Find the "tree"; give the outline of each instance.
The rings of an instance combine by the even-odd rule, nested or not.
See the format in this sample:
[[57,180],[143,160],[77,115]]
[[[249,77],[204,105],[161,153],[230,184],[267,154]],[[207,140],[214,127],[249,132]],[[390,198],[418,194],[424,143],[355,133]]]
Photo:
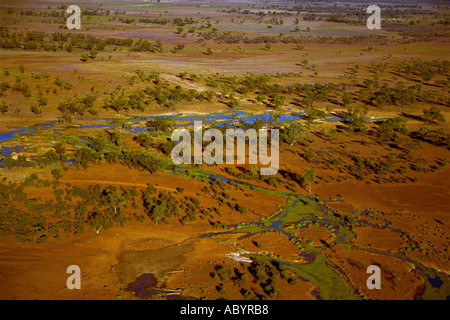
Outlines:
[[52,170],[52,172],[51,172],[53,176],[56,180],[59,180],[62,176],[63,178],[63,175],[60,169],[58,168],[54,168],[56,169]]
[[175,45],[171,51],[173,53],[177,53],[178,51],[182,51],[185,47],[185,45],[183,44],[179,44]]
[[342,105],[345,107],[350,106],[348,105],[352,102],[352,98],[350,94],[346,92],[345,91],[342,95]]
[[127,199],[122,194],[115,186],[108,186],[104,191],[100,203],[109,208],[113,208],[114,210],[114,219],[116,219],[117,215],[117,208],[127,203]]
[[58,155],[60,158],[64,155],[65,151],[65,149],[64,145],[60,142],[54,145],[55,151]]
[[102,136],[97,136],[89,138],[89,145],[91,148],[97,152],[99,152],[103,150],[105,146],[105,141],[104,141]]
[[287,96],[275,94],[273,98],[273,105],[275,109],[277,109],[281,107],[285,102],[287,98],[285,97]]
[[122,147],[123,143],[123,138],[121,134],[118,131],[114,130],[108,134],[110,134],[110,136],[109,137],[111,142],[119,147]]
[[262,103],[266,98],[265,96],[260,94],[260,95],[257,96],[256,99],[257,102]]
[[5,114],[8,110],[8,105],[7,107],[6,103],[2,102],[4,103],[0,104],[0,112],[1,114]]
[[309,184],[309,193],[311,193],[311,184],[316,181],[316,172],[314,168],[310,168],[312,169],[305,169],[304,172],[303,180],[304,182]]
[[49,103],[48,102],[47,98],[43,97],[40,93],[37,99],[38,106],[41,107],[45,106]]
[[310,91],[308,91],[306,95],[302,101],[302,102],[307,109],[312,107],[314,102],[316,99],[316,94],[314,92]]
[[268,119],[268,121],[267,121],[270,125],[271,127],[275,127],[279,120],[280,114],[276,113],[270,113]]
[[283,131],[281,135],[282,141],[283,141],[292,145],[297,142],[303,140],[306,129],[298,122],[293,122],[289,127],[284,130]]
[[228,104],[231,109],[235,109],[239,108],[241,104],[239,99],[235,97],[233,96],[235,95],[230,95],[229,98],[230,102]]
[[71,53],[73,51],[73,47],[72,44],[68,43],[70,44],[66,44],[65,49],[67,52]]
[[30,110],[34,113],[32,114],[38,115],[42,113],[42,111],[40,107],[36,104],[32,104],[30,108]]
[[439,108],[435,106],[432,107],[428,109],[425,109],[423,110],[424,118],[432,122],[443,123],[446,121],[444,116]]
[[98,53],[95,49],[91,49],[93,50],[90,50],[89,54],[89,58],[93,60],[95,59],[98,54]]
[[109,217],[102,214],[99,210],[99,209],[95,208],[88,216],[88,220],[91,225],[98,235],[99,231],[100,232],[101,228],[107,229],[113,226],[113,221]]
[[156,117],[151,120],[147,121],[146,125],[149,129],[149,131],[153,131],[157,132],[158,131],[169,132],[174,127],[175,123],[172,116],[168,116],[164,117]]
[[395,103],[399,103],[402,108],[406,103],[411,103],[415,102],[415,98],[414,87],[412,86],[405,88],[403,82],[398,82],[395,88],[395,94],[393,95],[393,99]]
[[307,120],[311,123],[315,120],[321,118],[325,116],[325,113],[322,111],[312,107],[307,109],[306,114]]
[[365,124],[365,117],[369,109],[365,106],[351,106],[347,107],[347,112],[349,119],[349,123],[348,129],[353,132],[364,132],[368,129],[367,128]]
[[184,30],[185,29],[181,26],[180,26],[178,27],[177,28],[177,29],[175,33],[180,34],[182,34]]
[[424,64],[420,66],[418,71],[419,71],[421,77],[424,82],[428,82],[433,79],[436,75],[436,70],[435,70],[430,66],[426,65],[428,64]]
[[256,166],[250,166],[249,169],[251,174],[256,177],[257,175],[258,177],[258,174],[259,168]]

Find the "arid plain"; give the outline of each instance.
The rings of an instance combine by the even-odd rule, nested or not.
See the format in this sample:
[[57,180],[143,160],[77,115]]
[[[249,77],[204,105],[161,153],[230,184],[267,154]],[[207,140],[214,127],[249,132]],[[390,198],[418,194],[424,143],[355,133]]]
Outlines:
[[[0,299],[352,299],[446,299],[450,296],[449,185],[449,106],[449,6],[442,2],[399,1],[381,4],[381,30],[367,29],[367,1],[328,2],[182,1],[76,1],[81,10],[81,30],[67,30],[66,1],[1,1],[0,10]],[[205,128],[279,129],[280,133],[279,170],[275,176],[259,175],[263,164],[173,165],[171,132],[180,127],[192,130],[193,121],[202,121]],[[77,264],[81,271],[81,290],[68,290],[66,267]],[[367,288],[368,266],[381,267],[381,290]]]

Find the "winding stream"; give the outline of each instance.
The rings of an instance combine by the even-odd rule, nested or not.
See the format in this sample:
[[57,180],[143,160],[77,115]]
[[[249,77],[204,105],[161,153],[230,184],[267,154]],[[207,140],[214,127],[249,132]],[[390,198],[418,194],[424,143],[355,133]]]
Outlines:
[[[222,232],[202,234],[203,238],[225,234],[231,234],[238,233],[244,235],[240,238],[270,231],[277,232],[286,237],[299,247],[300,254],[307,262],[300,265],[296,263],[285,261],[263,256],[251,255],[243,255],[255,259],[275,263],[280,263],[285,265],[296,273],[301,279],[312,282],[319,287],[318,298],[323,299],[356,299],[356,289],[352,287],[346,274],[326,257],[321,251],[339,244],[349,245],[351,249],[392,257],[408,263],[414,266],[413,271],[425,277],[427,281],[425,290],[422,294],[422,299],[450,299],[450,285],[448,275],[441,271],[436,270],[411,259],[400,253],[395,253],[374,249],[362,248],[352,243],[355,235],[351,228],[342,220],[336,217],[337,210],[329,208],[319,202],[320,200],[314,198],[258,187],[244,182],[227,179],[228,181],[247,186],[260,192],[286,197],[286,203],[283,208],[272,216],[255,221],[232,226],[232,230]],[[299,225],[302,229],[314,224],[326,227],[335,235],[335,240],[322,247],[315,247],[301,241],[286,230],[294,223]],[[372,224],[359,219],[354,225],[358,227],[375,227],[397,233],[403,233],[400,229],[392,228],[388,222],[382,226]],[[204,174],[210,178],[221,179],[220,176],[208,173]],[[198,170],[199,175],[203,174]]]
[[[173,115],[174,121],[183,122],[177,126],[185,126],[195,121],[201,121],[205,123],[217,123],[218,126],[223,125],[229,125],[237,121],[241,121],[248,124],[253,124],[257,119],[268,123],[272,119],[276,123],[283,123],[288,121],[305,119],[305,112],[293,112],[289,114],[281,114],[276,118],[271,119],[273,113],[269,110],[263,114],[257,114],[240,111],[232,111],[220,112],[209,114],[187,115],[179,114]],[[11,131],[0,133],[0,142],[4,142],[12,140],[17,136],[29,135],[44,130],[55,130],[55,132],[63,134],[57,130],[71,129],[69,128],[80,129],[111,128],[120,126],[117,121],[122,119],[94,118],[76,118],[76,120],[91,121],[102,121],[106,122],[105,124],[87,125],[63,125],[59,124],[54,120],[28,128],[15,128]],[[135,124],[153,119],[159,117],[166,117],[166,115],[155,115],[153,116],[137,116],[126,119],[131,123]],[[319,119],[316,121],[344,121],[345,119],[330,117]],[[146,130],[146,127],[136,127],[128,129],[136,133]],[[375,118],[365,118],[366,121],[373,121],[380,120]]]
[[[355,235],[350,226],[337,215],[338,211],[325,206],[319,199],[274,190],[227,178],[207,172],[194,169],[190,169],[194,176],[212,180],[217,179],[251,188],[259,192],[281,196],[286,199],[286,205],[271,216],[255,221],[231,226],[231,230],[222,232],[203,234],[202,237],[210,237],[222,234],[238,233],[245,237],[265,232],[277,232],[299,247],[300,254],[307,263],[300,264],[279,260],[263,256],[249,255],[250,258],[275,263],[282,263],[292,270],[302,279],[314,283],[319,289],[315,296],[320,299],[357,299],[357,294],[344,271],[330,261],[321,251],[342,243],[354,249],[395,258],[414,265],[413,272],[420,274],[426,278],[426,288],[422,294],[422,298],[438,297],[440,299],[450,299],[449,277],[443,272],[427,267],[422,264],[407,257],[401,253],[394,253],[374,249],[362,248],[352,243]],[[260,115],[238,111],[223,112],[206,115],[177,115],[173,118],[183,126],[196,121],[203,121],[207,123],[219,122],[223,124],[231,124],[237,121],[252,123],[257,119],[269,122],[271,115],[267,113]],[[0,142],[12,141],[19,136],[31,135],[46,130],[54,130],[55,133],[65,135],[60,131],[70,128],[80,129],[93,128],[109,128],[119,126],[117,120],[98,118],[81,120],[106,121],[106,124],[72,126],[60,125],[53,121],[29,128],[18,128],[8,132],[0,133]],[[322,247],[316,247],[300,241],[291,230],[294,225],[297,229],[306,228],[310,225],[318,225],[327,228],[334,236],[334,241]],[[388,222],[385,226],[373,225],[361,219],[354,222],[354,226],[386,229],[396,233],[402,233],[401,230],[392,228]],[[3,146],[0,150],[0,154],[8,156],[13,152],[18,153],[26,151],[23,146],[18,145],[11,147]],[[276,120],[280,123],[305,118],[303,113],[293,113],[288,115],[282,115]],[[132,123],[136,124],[152,119],[158,116],[135,117],[128,120]],[[141,132],[143,128],[136,127],[127,129],[133,132]],[[339,118],[326,118],[320,120],[337,121],[343,121]],[[174,170],[171,174],[182,174],[182,170]]]

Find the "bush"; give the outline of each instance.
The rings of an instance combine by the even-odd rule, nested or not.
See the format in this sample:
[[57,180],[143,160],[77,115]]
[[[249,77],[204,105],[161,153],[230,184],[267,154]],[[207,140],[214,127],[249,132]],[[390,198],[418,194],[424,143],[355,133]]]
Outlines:
[[241,214],[245,214],[248,210],[246,207],[238,205],[237,203],[236,205],[237,211],[241,213]]
[[53,172],[51,172],[53,177],[57,180],[59,180],[62,176],[63,178],[63,175],[60,169],[58,168],[55,169],[51,171]]
[[281,136],[281,140],[286,143],[293,145],[294,143],[302,141],[306,130],[304,128],[299,122],[294,122],[287,128],[282,131]]
[[434,106],[432,108],[426,109],[423,110],[424,118],[432,122],[443,123],[445,122],[445,118],[441,111],[438,107]]
[[166,117],[157,117],[153,119],[148,121],[146,124],[149,129],[149,131],[153,131],[157,132],[160,131],[164,132],[168,132],[174,127],[175,123],[172,116],[168,116]]
[[42,113],[42,111],[40,107],[36,104],[32,104],[30,108],[31,112],[36,115],[38,115]]
[[0,104],[0,112],[1,114],[5,114],[8,110],[8,105],[7,107],[6,102],[5,104],[4,102]]

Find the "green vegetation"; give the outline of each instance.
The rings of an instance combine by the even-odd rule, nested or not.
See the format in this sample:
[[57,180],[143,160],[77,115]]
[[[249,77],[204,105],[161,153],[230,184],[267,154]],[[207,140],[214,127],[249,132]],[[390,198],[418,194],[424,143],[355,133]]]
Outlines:
[[[417,221],[414,213],[399,225],[403,213],[381,213],[371,210],[336,211],[319,198],[323,190],[334,192],[342,186],[344,200],[353,184],[364,192],[369,183],[384,195],[384,183],[395,192],[424,187],[448,164],[450,141],[446,119],[449,105],[450,63],[445,57],[444,45],[448,37],[447,7],[438,1],[426,6],[415,2],[383,6],[383,32],[364,32],[366,3],[302,2],[285,3],[241,3],[225,2],[212,6],[196,6],[186,17],[184,4],[167,2],[134,7],[131,13],[123,3],[95,4],[82,10],[82,31],[65,30],[66,5],[28,10],[16,6],[0,9],[0,17],[5,24],[0,30],[3,69],[0,73],[0,115],[4,119],[0,160],[2,179],[0,186],[0,235],[9,235],[26,244],[81,235],[86,231],[101,233],[135,219],[148,227],[160,224],[158,230],[175,227],[193,237],[210,236],[224,249],[240,248],[253,263],[215,263],[210,279],[215,295],[224,298],[239,293],[246,299],[285,298],[284,288],[306,280],[318,287],[311,293],[323,299],[376,298],[356,284],[352,267],[364,272],[363,263],[349,260],[353,250],[400,260],[421,268],[424,276],[437,275],[420,264],[445,265],[448,248],[445,241],[445,224],[437,218]],[[191,127],[196,118],[205,119],[203,124],[224,132],[229,128],[280,129],[280,167],[276,176],[260,176],[260,164],[211,167],[204,165],[174,166],[169,156],[175,143],[168,138],[175,127]],[[399,247],[385,249],[385,243],[366,240],[368,228],[390,232],[400,241]],[[133,174],[133,180],[111,177],[112,183],[95,181],[96,170],[117,170],[119,166]],[[80,187],[65,183],[65,173],[73,176],[87,168],[92,181]],[[443,296],[428,281],[422,297]],[[395,292],[401,280],[385,266]],[[436,201],[425,201],[430,215],[436,211]],[[289,246],[277,253],[279,235]],[[170,183],[160,186],[146,181],[160,181],[165,176]],[[191,282],[193,269],[186,270],[186,280]],[[247,249],[242,244],[256,234]],[[307,236],[318,229],[319,239]],[[449,284],[442,275],[444,291]],[[426,228],[434,230],[428,239]],[[270,232],[270,241],[263,236]]]
[[[2,196],[0,204],[2,211],[0,226],[1,234],[12,234],[18,241],[25,242],[33,241],[39,244],[49,239],[59,239],[62,231],[67,235],[79,235],[84,233],[85,227],[89,226],[98,233],[103,229],[107,229],[116,224],[122,225],[131,219],[132,215],[126,212],[128,203],[137,200],[134,192],[130,189],[118,188],[114,186],[104,187],[97,185],[92,185],[86,188],[80,188],[75,186],[56,189],[58,182],[54,183],[54,198],[45,202],[39,198],[31,198],[24,192],[24,187],[47,188],[51,185],[50,181],[40,179],[34,174],[19,184],[8,182],[4,179],[0,187]],[[51,172],[57,180],[61,177],[61,172],[57,168]],[[13,203],[22,203],[23,205],[17,206]]]
[[272,263],[256,260],[244,269],[236,268],[228,268],[223,265],[217,263],[214,267],[214,272],[210,273],[210,276],[217,281],[221,282],[217,287],[220,294],[225,294],[225,284],[229,284],[231,283],[238,288],[243,297],[248,300],[260,300],[269,298],[274,299],[278,297],[280,293],[279,287],[279,280],[284,281],[292,285],[298,284],[298,279],[296,275],[287,268],[284,264]]

